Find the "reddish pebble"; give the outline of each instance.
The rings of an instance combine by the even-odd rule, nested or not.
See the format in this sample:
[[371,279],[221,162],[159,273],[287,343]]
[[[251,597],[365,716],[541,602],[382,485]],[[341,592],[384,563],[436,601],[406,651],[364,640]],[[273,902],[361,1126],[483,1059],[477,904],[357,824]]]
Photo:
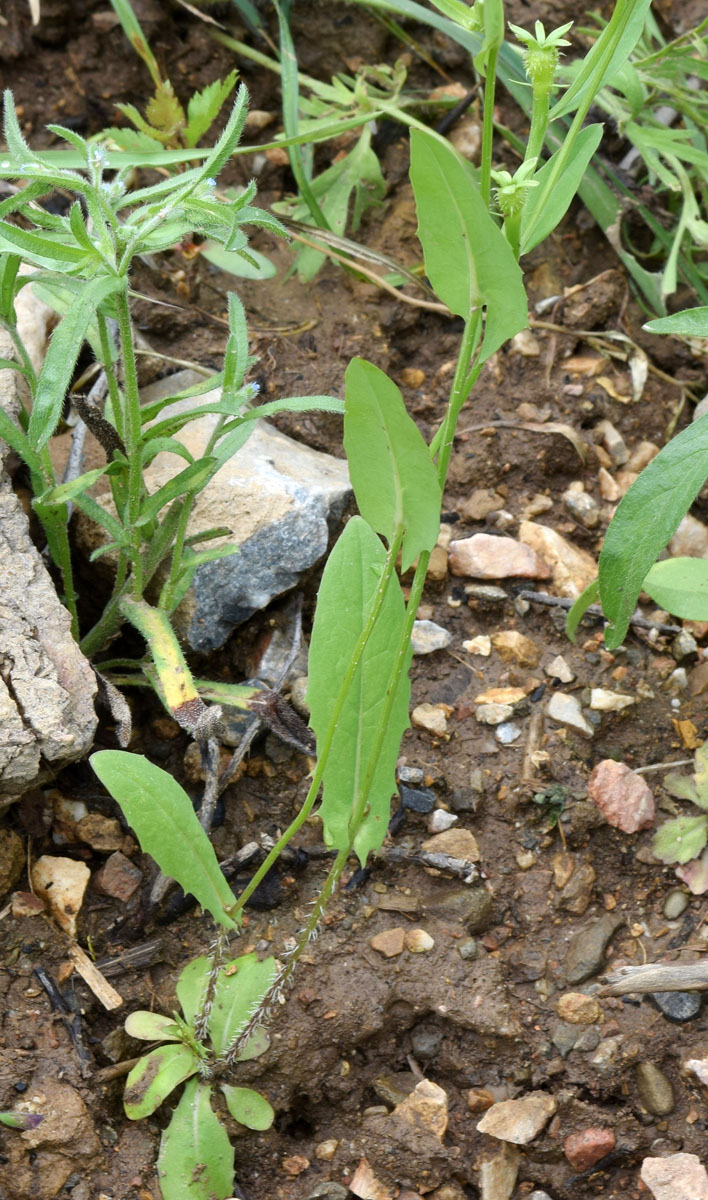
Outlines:
[[565,1140],[563,1146],[565,1156],[573,1168],[579,1172],[585,1172],[614,1149],[616,1142],[615,1135],[611,1129],[604,1127],[591,1127],[570,1135]]
[[588,782],[588,793],[603,814],[608,824],[626,833],[633,833],[652,826],[655,815],[655,805],[653,795],[643,778],[624,764],[609,760],[603,760],[594,767]]

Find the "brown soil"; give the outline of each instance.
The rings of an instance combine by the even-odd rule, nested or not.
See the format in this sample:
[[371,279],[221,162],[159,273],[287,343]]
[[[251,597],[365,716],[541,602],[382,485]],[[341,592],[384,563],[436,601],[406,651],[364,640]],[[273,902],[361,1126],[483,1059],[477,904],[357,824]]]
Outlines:
[[[426,587],[428,614],[453,634],[452,650],[413,660],[413,701],[451,706],[448,738],[408,730],[400,756],[480,843],[480,881],[470,886],[415,862],[427,819],[409,812],[359,887],[341,890],[274,1026],[270,1051],[242,1069],[239,1081],[256,1081],[277,1110],[276,1124],[265,1134],[231,1126],[241,1196],[254,1200],[342,1196],[325,1183],[346,1184],[364,1153],[383,1184],[439,1193],[440,1200],[479,1197],[479,1162],[495,1149],[468,1103],[469,1089],[490,1089],[497,1100],[540,1089],[556,1096],[557,1116],[523,1151],[515,1200],[541,1187],[554,1199],[639,1196],[638,1167],[645,1155],[703,1151],[708,1112],[699,1086],[680,1072],[683,1060],[706,1054],[706,1019],[672,1025],[646,997],[602,1000],[602,1020],[579,1028],[575,1047],[563,1046],[556,1001],[568,990],[566,957],[571,938],[610,914],[618,918],[606,965],[655,961],[669,951],[705,950],[704,899],[692,898],[680,921],[667,921],[662,906],[677,880],[650,857],[650,833],[628,836],[608,827],[586,795],[589,770],[607,756],[638,766],[687,756],[675,718],[693,722],[698,740],[708,733],[702,701],[675,686],[667,641],[634,634],[614,657],[603,651],[597,625],[584,628],[574,648],[550,608],[518,605],[514,587],[492,608],[468,605],[463,580],[449,578]],[[151,942],[146,967],[125,965],[110,978],[124,999],[120,1013],[107,1013],[79,979],[65,972],[66,945],[44,918],[0,914],[0,1110],[30,1096],[56,1116],[32,1134],[0,1133],[1,1200],[158,1198],[155,1161],[167,1107],[149,1120],[132,1125],[122,1112],[122,1080],[107,1069],[139,1052],[122,1031],[123,1015],[140,1006],[171,1012],[177,973],[214,936],[208,920],[192,912],[154,928],[141,928],[139,899],[133,912],[91,890],[80,917],[80,940],[102,961]],[[527,265],[531,303],[574,287],[580,289],[544,317],[568,332],[536,328],[537,358],[507,347],[489,364],[460,423],[443,511],[454,538],[499,527],[464,519],[465,503],[475,489],[495,489],[515,521],[539,493],[552,503],[540,519],[595,556],[611,510],[603,503],[601,527],[590,533],[568,515],[560,495],[578,479],[597,497],[597,455],[583,464],[565,436],[492,424],[535,419],[529,405],[572,427],[591,445],[597,421],[609,417],[632,449],[644,438],[662,444],[682,393],[663,376],[650,374],[641,403],[619,403],[593,375],[568,369],[567,358],[593,353],[577,329],[622,330],[642,344],[667,375],[703,384],[703,362],[641,333],[642,315],[606,242],[579,207]],[[458,322],[409,306],[329,264],[307,288],[293,278],[242,286],[265,395],[342,391],[343,371],[352,355],[362,354],[392,374],[427,438],[441,415],[459,334]],[[99,3],[86,3],[77,15],[61,0],[43,0],[41,25],[32,30],[24,0],[11,0],[4,10],[3,79],[14,91],[29,140],[46,145],[45,123],[58,120],[90,134],[114,120],[115,101],[148,99],[146,73]],[[212,365],[221,360],[227,278],[175,252],[140,270],[139,290],[183,307],[183,313],[138,302],[135,316],[155,350]],[[229,790],[214,841],[219,857],[286,826],[306,792],[308,763],[269,738],[254,748],[245,776]],[[592,740],[549,724],[544,735],[550,763],[532,787],[521,780],[532,715],[555,684],[542,668],[561,653],[576,675],[566,691],[605,686],[642,698],[628,712],[603,715]],[[355,52],[369,61],[394,61],[397,45],[354,7],[296,3],[295,35],[303,69],[329,78]],[[231,55],[184,9],[148,1],[136,7],[155,51],[183,98],[234,66]],[[314,822],[297,844],[313,852],[300,874],[285,868],[267,910],[252,909],[234,949],[279,950],[300,927],[326,870]],[[388,199],[365,222],[361,239],[410,264],[418,255],[403,130],[380,147]],[[448,1094],[451,1121],[444,1142],[393,1135],[386,1111],[415,1084],[418,1067]],[[182,767],[187,745],[177,727],[144,700],[134,703],[134,749],[177,772],[197,797],[200,783]],[[474,697],[486,687],[519,685],[530,693],[519,740],[506,747],[473,718]],[[206,670],[234,680],[250,676],[283,611],[277,605],[240,631]],[[462,641],[512,627],[524,632],[539,648],[538,668],[465,654]],[[57,852],[45,819],[52,797],[42,793],[14,806],[7,820],[28,840],[28,855]],[[579,1176],[562,1152],[569,1133],[597,1125],[613,1129],[616,1150]],[[654,1063],[673,1083],[676,1106],[664,1117],[646,1111],[635,1080],[638,1062]],[[424,928],[435,941],[431,951],[386,959],[369,946],[374,934],[396,926]],[[281,428],[316,447],[341,455],[338,421],[315,414],[281,419]],[[111,817],[116,811],[85,763],[55,781],[59,792]],[[513,21],[582,19],[584,3],[510,3]],[[256,108],[277,109],[278,92],[272,76],[240,64]],[[259,176],[259,202],[267,208],[293,184],[282,167],[268,163]],[[559,831],[532,797],[555,786],[565,802]],[[452,77],[467,80],[465,63],[451,47],[431,42]],[[98,869],[107,857],[71,843],[60,850]],[[626,363],[604,364],[617,394],[629,390]],[[291,251],[262,237],[255,240],[286,269]],[[128,836],[124,849],[149,881],[152,867]],[[57,982],[67,1012],[55,1008],[38,971]],[[243,159],[225,173],[229,182],[248,178],[249,164]],[[668,22],[684,20],[683,5],[657,5]],[[502,94],[501,120],[520,126],[519,116]],[[438,83],[426,67],[413,63],[414,81]],[[228,26],[233,10],[223,4],[210,11]],[[100,745],[115,745],[109,725],[99,733]],[[305,589],[308,622],[316,578]],[[328,1140],[337,1143],[332,1158],[321,1155]],[[407,367],[422,372],[412,387]],[[582,989],[598,983],[600,967]]]

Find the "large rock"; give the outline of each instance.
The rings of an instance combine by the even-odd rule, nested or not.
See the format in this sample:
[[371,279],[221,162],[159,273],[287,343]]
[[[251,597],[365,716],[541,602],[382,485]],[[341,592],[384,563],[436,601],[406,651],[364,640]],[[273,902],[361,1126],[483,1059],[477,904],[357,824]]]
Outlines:
[[[3,632],[0,647],[0,808],[52,775],[66,764],[85,755],[92,745],[96,722],[93,701],[96,691],[95,675],[71,635],[69,614],[59,601],[51,579],[29,535],[28,522],[2,465],[8,451],[0,440],[0,628]],[[0,407],[15,419],[19,408],[16,372],[0,371]],[[0,330],[0,356],[12,357],[12,344],[8,336]]]
[[[258,421],[248,441],[217,473],[196,500],[187,532],[193,535],[215,527],[228,527],[229,535],[208,543],[212,546],[231,543],[239,546],[237,554],[201,565],[174,619],[179,632],[193,649],[205,652],[221,647],[235,628],[278,596],[290,590],[325,554],[331,531],[341,517],[351,492],[346,461],[314,450],[282,434],[264,421]],[[177,436],[196,459],[203,453],[218,417],[209,413],[192,423]],[[144,478],[151,494],[184,468],[184,461],[173,454],[160,453],[150,465]],[[142,400],[155,400],[169,386],[172,393],[192,383],[183,372],[144,391]],[[195,400],[184,400],[162,409],[159,420],[196,404]],[[81,532],[86,549],[95,533],[88,537],[85,520]],[[201,398],[201,404],[214,399],[213,391]],[[106,492],[96,498],[106,504]]]

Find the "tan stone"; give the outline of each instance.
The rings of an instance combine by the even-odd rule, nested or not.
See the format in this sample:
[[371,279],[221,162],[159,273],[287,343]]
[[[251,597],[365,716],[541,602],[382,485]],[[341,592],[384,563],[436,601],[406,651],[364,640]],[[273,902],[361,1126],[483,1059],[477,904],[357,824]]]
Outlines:
[[554,586],[560,595],[575,598],[597,577],[597,565],[594,558],[586,551],[574,545],[551,528],[534,522],[525,521],[520,524],[519,533],[520,541],[533,549],[550,567]]
[[505,630],[492,635],[491,640],[494,647],[499,654],[503,661],[514,661],[523,667],[534,668],[538,665],[540,655],[539,647],[528,637],[516,630]]
[[583,993],[570,992],[562,995],[558,998],[557,1007],[558,1016],[562,1020],[572,1024],[594,1024],[602,1018],[602,1009],[596,999]]
[[371,948],[387,958],[395,957],[399,955],[403,952],[405,941],[405,932],[403,928],[399,927],[386,930],[373,936],[370,940],[369,944]]
[[422,1079],[406,1099],[396,1106],[392,1115],[407,1121],[416,1127],[429,1132],[440,1139],[444,1137],[448,1123],[448,1097],[443,1088],[428,1079]]

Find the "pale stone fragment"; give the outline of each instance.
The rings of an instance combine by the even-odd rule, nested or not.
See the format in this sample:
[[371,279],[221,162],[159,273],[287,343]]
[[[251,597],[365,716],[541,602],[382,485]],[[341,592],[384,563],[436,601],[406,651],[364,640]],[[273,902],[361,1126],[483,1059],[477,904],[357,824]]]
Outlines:
[[539,579],[545,580],[551,578],[551,572],[546,564],[533,549],[511,538],[480,533],[469,538],[452,541],[450,545],[450,569],[454,575],[483,579],[496,579],[512,577]]
[[498,1102],[491,1107],[477,1124],[478,1131],[518,1145],[524,1145],[532,1141],[542,1130],[556,1111],[556,1101],[550,1094],[537,1090],[517,1099]]
[[89,868],[83,863],[69,858],[44,855],[37,860],[32,869],[32,881],[35,892],[46,902],[51,913],[59,926],[74,939],[76,936],[77,918],[90,877]]
[[547,717],[587,737],[593,737],[594,729],[584,717],[579,700],[571,694],[555,691],[549,700],[546,707]]
[[523,521],[518,529],[521,542],[531,547],[544,562],[550,566],[554,587],[561,596],[575,598],[597,577],[597,565],[592,555],[573,544],[550,527],[529,521]]

